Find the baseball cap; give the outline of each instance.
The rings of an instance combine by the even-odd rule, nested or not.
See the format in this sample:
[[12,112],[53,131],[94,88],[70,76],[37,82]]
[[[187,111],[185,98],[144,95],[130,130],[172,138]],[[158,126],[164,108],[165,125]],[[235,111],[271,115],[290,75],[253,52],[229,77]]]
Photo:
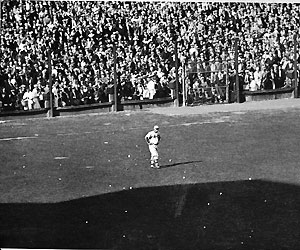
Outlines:
[[155,125],[154,128],[154,130],[159,130],[159,126],[157,125]]

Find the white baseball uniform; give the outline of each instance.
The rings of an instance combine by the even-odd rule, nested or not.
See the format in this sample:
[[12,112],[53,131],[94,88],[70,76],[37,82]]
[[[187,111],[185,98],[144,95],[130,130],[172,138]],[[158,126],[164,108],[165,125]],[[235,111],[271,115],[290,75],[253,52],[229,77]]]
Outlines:
[[149,147],[149,149],[151,156],[151,160],[150,158],[151,164],[151,166],[152,168],[154,164],[156,168],[159,168],[158,159],[159,155],[158,154],[158,145],[161,139],[159,131],[154,129],[153,131],[148,132],[146,136],[145,135],[145,139]]

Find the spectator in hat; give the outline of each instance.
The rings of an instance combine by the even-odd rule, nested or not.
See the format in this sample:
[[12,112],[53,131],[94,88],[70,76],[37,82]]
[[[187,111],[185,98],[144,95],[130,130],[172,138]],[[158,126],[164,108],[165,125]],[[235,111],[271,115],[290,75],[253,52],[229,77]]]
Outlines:
[[29,87],[26,87],[26,90],[24,94],[23,95],[22,101],[23,109],[26,110],[32,110],[33,108],[33,96],[32,92],[31,92]]
[[35,109],[39,109],[41,108],[39,99],[40,95],[40,90],[39,90],[37,85],[34,85],[34,87],[32,91],[32,97],[33,107],[31,108]]

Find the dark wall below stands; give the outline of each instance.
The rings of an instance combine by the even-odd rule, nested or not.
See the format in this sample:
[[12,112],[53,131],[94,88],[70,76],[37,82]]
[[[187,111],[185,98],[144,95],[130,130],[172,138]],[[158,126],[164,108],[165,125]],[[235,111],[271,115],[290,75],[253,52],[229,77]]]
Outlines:
[[[102,103],[86,105],[74,106],[61,107],[57,108],[54,112],[55,116],[61,116],[81,114],[97,113],[110,112],[114,110],[112,101],[107,103]],[[174,99],[170,98],[162,98],[149,100],[149,99],[144,100],[140,100],[124,101],[118,104],[118,111],[135,110],[139,110],[147,108],[158,107],[169,107],[174,105]],[[17,111],[4,111],[0,112],[1,120],[19,118],[23,117],[24,118],[47,117],[48,111],[47,109],[37,109],[39,110]]]
[[268,90],[252,91],[243,91],[242,93],[245,98],[246,103],[247,102],[252,101],[274,100],[277,99],[289,98],[293,98],[294,96],[294,88],[285,88],[283,89]]
[[[55,116],[61,116],[81,114],[98,113],[106,112],[110,112],[114,110],[112,101],[107,103],[102,103],[86,105],[74,106],[60,107],[55,110]],[[174,99],[169,97],[167,98],[161,98],[149,100],[150,99],[142,100],[132,100],[124,101],[118,104],[118,111],[139,110],[147,108],[160,107],[170,107],[174,105]],[[285,88],[283,89],[270,90],[254,91],[243,91],[242,94],[245,98],[245,102],[253,101],[270,100],[286,98],[294,98],[294,88]],[[47,109],[38,109],[40,110],[20,111],[4,111],[0,112],[1,120],[19,118],[47,117],[48,111]]]

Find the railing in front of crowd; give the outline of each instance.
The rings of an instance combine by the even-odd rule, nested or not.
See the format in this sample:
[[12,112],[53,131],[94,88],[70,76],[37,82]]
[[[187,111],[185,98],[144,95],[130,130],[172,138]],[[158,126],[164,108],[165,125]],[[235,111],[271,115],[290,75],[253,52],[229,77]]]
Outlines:
[[229,60],[206,61],[194,60],[190,60],[184,67],[184,74],[182,82],[183,88],[182,87],[183,101],[185,105],[211,104],[216,103],[226,103],[230,102],[231,94],[233,90],[231,85],[230,87],[230,78],[234,71],[234,60],[227,59]]
[[[202,61],[198,58],[188,61],[184,66],[184,75],[182,81],[182,90],[184,105],[190,105],[210,103],[237,102],[241,102],[245,101],[245,93],[253,92],[259,94],[259,92],[266,94],[270,91],[274,94],[277,89],[279,93],[286,89],[293,89],[293,98],[298,98],[299,94],[299,88],[298,84],[300,59],[298,51],[299,47],[299,42],[296,34],[289,37],[285,43],[285,47],[284,54],[280,55],[281,60],[274,61],[271,54],[270,59],[267,52],[264,56],[253,58],[246,57],[246,58],[240,56],[239,45],[239,40],[236,39],[234,51],[229,51],[228,56],[229,60],[206,61]],[[265,42],[265,38],[259,39]],[[270,40],[269,44],[274,45]]]

